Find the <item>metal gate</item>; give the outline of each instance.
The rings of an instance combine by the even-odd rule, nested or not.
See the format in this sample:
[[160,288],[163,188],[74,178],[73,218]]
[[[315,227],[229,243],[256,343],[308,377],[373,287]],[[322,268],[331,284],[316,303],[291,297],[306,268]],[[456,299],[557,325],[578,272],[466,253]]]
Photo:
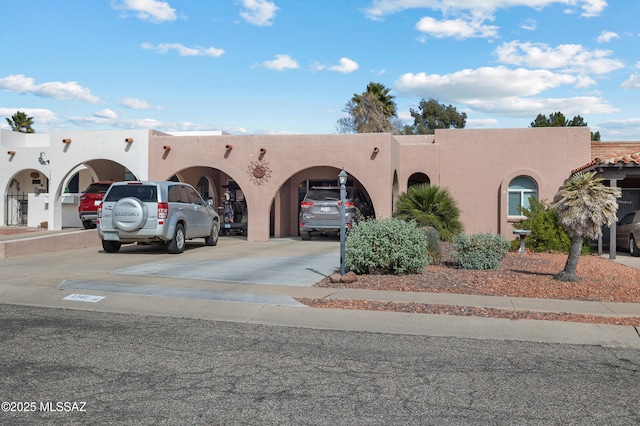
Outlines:
[[5,224],[8,226],[26,226],[28,222],[28,194],[25,193],[7,194],[5,202],[5,215],[7,223]]

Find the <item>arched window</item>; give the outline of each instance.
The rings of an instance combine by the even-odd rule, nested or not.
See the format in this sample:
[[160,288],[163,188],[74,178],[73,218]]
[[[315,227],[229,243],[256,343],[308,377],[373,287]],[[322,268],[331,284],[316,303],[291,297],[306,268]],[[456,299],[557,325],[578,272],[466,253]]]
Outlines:
[[538,196],[537,184],[532,178],[525,176],[518,176],[509,182],[508,193],[508,216],[521,217],[520,207],[526,208],[530,208],[530,199]]

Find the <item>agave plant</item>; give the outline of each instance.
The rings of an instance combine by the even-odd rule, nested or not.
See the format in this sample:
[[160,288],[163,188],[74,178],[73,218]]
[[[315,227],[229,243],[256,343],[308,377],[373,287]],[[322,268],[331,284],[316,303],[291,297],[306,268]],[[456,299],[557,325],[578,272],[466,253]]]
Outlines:
[[438,231],[441,240],[448,241],[463,231],[463,226],[459,220],[460,212],[456,202],[446,189],[434,185],[424,184],[410,186],[407,191],[400,195],[396,203],[394,216],[400,219],[407,220],[415,220],[418,225],[422,227],[432,227]]
[[579,277],[575,274],[584,238],[598,238],[601,234],[602,225],[611,226],[616,220],[618,206],[616,199],[621,196],[620,188],[612,188],[604,185],[601,178],[597,178],[595,172],[581,172],[573,175],[563,186],[557,195],[561,198],[553,206],[558,213],[559,222],[565,229],[571,238],[571,246],[564,270],[555,275],[556,279],[563,281],[576,281]]

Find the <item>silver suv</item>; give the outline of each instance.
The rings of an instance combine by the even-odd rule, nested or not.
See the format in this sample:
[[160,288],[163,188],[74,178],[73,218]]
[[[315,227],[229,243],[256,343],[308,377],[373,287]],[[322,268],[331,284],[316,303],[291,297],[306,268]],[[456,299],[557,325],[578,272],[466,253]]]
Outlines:
[[186,239],[204,238],[206,245],[213,246],[217,245],[220,226],[219,216],[213,208],[211,199],[206,203],[197,191],[188,184],[168,181],[154,182],[127,181],[114,183],[107,192],[98,210],[98,224],[97,229],[105,252],[112,253],[118,252],[122,244],[135,242],[142,243],[161,242],[167,244],[168,253],[180,253],[184,251]]

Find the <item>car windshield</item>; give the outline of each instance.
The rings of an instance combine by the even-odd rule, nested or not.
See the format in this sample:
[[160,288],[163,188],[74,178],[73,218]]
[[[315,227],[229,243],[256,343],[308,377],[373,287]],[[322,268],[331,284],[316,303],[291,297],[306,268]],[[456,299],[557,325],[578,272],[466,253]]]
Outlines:
[[143,202],[157,202],[157,189],[155,185],[118,185],[117,186],[113,186],[106,198],[107,203],[108,201],[116,202],[123,198],[130,197],[138,198]]
[[340,190],[337,188],[324,188],[320,189],[313,189],[309,190],[306,196],[307,199],[322,201],[336,201],[340,199]]

